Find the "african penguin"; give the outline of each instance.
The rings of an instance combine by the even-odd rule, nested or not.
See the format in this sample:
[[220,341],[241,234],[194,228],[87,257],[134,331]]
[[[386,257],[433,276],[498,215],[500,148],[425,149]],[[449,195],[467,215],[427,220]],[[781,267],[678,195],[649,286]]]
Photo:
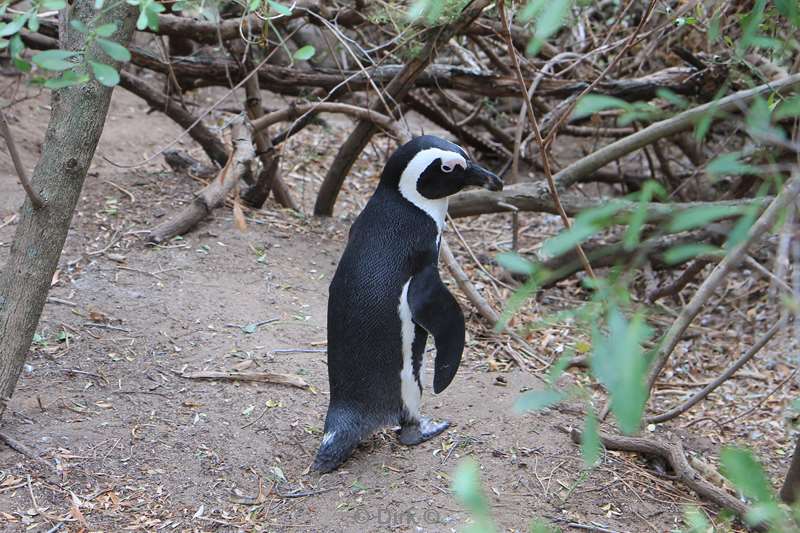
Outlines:
[[450,425],[446,422],[435,423],[419,414],[423,359],[428,333],[433,336],[436,346],[434,393],[440,393],[450,384],[459,366],[465,342],[464,318],[459,306],[439,277],[438,264],[439,246],[450,196],[469,186],[481,186],[495,191],[502,189],[502,179],[472,162],[459,146],[437,137],[428,135],[415,138],[395,151],[386,164],[375,192],[350,229],[347,245],[330,285],[328,311],[328,363],[330,398],[322,441],[312,468],[324,472],[334,470],[347,459],[362,439],[384,426],[400,426],[398,436],[401,443],[413,446],[438,435]]

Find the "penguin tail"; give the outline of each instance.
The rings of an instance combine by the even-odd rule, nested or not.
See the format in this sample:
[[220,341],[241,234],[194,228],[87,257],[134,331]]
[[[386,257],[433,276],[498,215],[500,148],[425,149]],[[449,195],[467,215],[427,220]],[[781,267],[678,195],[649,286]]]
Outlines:
[[325,430],[322,441],[311,469],[324,473],[333,471],[348,459],[360,442],[363,434],[358,425],[346,410],[330,409],[326,417]]

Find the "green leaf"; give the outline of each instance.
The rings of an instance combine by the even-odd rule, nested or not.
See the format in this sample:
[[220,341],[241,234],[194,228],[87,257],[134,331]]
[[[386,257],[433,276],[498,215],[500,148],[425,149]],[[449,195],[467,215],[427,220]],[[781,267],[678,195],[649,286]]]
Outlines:
[[713,221],[730,217],[742,214],[744,210],[741,206],[713,206],[707,206],[687,209],[674,215],[668,227],[669,231],[674,233],[688,230],[704,226]]
[[746,496],[759,503],[772,502],[774,498],[770,485],[762,469],[749,450],[729,446],[722,449],[720,454],[721,472],[740,491]]
[[679,109],[684,109],[689,107],[689,101],[682,96],[666,88],[659,88],[656,92],[657,96],[663,99]]
[[545,379],[548,384],[554,385],[563,374],[568,366],[572,358],[573,353],[564,353],[549,370]]
[[311,45],[305,45],[297,50],[293,55],[294,59],[296,59],[301,61],[305,61],[310,59],[314,56],[316,52],[315,48]]
[[593,409],[589,408],[584,424],[581,440],[581,452],[586,466],[591,467],[595,465],[600,458],[601,448],[601,444],[598,431],[598,421]]
[[781,120],[785,118],[796,117],[800,116],[800,95],[797,95],[792,98],[782,102],[776,109],[774,114],[775,120]]
[[54,90],[66,87],[78,85],[88,82],[90,77],[86,74],[78,74],[72,70],[67,70],[58,78],[52,78],[45,81],[44,86],[50,89]]
[[140,31],[145,30],[148,26],[148,18],[146,10],[141,10],[137,19],[136,28]]
[[116,61],[127,62],[131,60],[131,55],[127,48],[113,41],[101,38],[97,38],[97,43],[103,50],[107,54]]
[[557,528],[551,525],[543,519],[537,518],[531,523],[530,528],[530,533],[560,533],[560,529]]
[[706,171],[712,178],[716,178],[727,175],[740,175],[757,172],[756,168],[750,165],[743,163],[739,160],[741,154],[737,152],[732,152],[721,155],[707,164]]
[[532,263],[515,252],[505,252],[498,255],[496,259],[499,264],[506,269],[514,273],[530,275],[534,272],[534,268]]
[[9,23],[0,23],[0,37],[8,37],[17,33],[23,28],[29,17],[31,13],[26,13],[19,15]]
[[520,413],[531,411],[538,411],[559,403],[564,397],[564,393],[552,388],[541,390],[526,392],[518,398],[514,405],[515,412]]
[[77,31],[83,34],[89,33],[89,29],[86,24],[81,21],[77,19],[70,20],[70,26]]
[[46,70],[59,71],[70,69],[76,66],[75,62],[66,61],[69,59],[78,56],[78,52],[63,50],[48,50],[36,54],[32,58],[33,63]]
[[35,14],[29,18],[28,21],[28,27],[30,31],[34,32],[38,32],[40,26],[38,17]]
[[722,251],[718,247],[707,244],[699,243],[692,243],[674,246],[664,253],[664,261],[668,264],[672,265],[682,263],[701,255],[709,255],[722,256]]
[[248,324],[242,328],[242,331],[247,334],[252,334],[256,332],[258,327],[258,324],[254,323],[249,323],[251,324]]
[[523,286],[515,291],[507,301],[504,309],[497,323],[494,327],[495,332],[499,332],[503,330],[514,313],[522,306],[529,296],[537,290],[539,285],[535,277],[531,276]]
[[615,214],[625,207],[622,203],[612,201],[600,207],[581,212],[576,218],[572,228],[553,237],[544,242],[541,249],[542,253],[550,257],[557,257],[570,250],[610,224]]
[[117,29],[117,24],[113,22],[98,26],[95,30],[96,34],[101,37],[108,37],[112,36]]
[[119,83],[120,79],[118,71],[111,66],[101,63],[91,61],[89,62],[95,77],[100,83],[108,87],[114,87]]
[[639,428],[648,392],[645,382],[646,373],[649,366],[641,345],[651,335],[642,315],[637,313],[629,321],[618,308],[612,307],[608,313],[608,335],[603,335],[596,324],[593,331],[593,353],[591,359],[591,368],[593,373],[609,392],[611,398],[610,407],[623,432],[629,434],[636,432]]
[[470,531],[485,533],[490,533],[495,531],[491,518],[489,506],[480,484],[479,467],[473,459],[465,459],[456,469],[453,475],[452,488],[456,498],[473,516],[475,523]]
[[696,507],[693,506],[686,509],[684,513],[684,520],[689,527],[689,530],[685,533],[708,533],[709,531],[713,531],[711,525],[703,512]]
[[270,7],[277,13],[284,16],[288,16],[292,14],[292,9],[272,0],[268,0]]
[[257,10],[258,10],[261,5],[261,0],[249,0],[248,6],[247,8],[248,12],[253,12]]
[[797,0],[774,0],[774,3],[779,12],[791,22],[795,26],[800,27],[800,4],[798,4]]
[[67,7],[66,1],[62,0],[42,0],[41,7],[47,10],[59,10],[63,9]]
[[647,207],[654,195],[663,196],[666,192],[663,187],[657,182],[653,180],[648,180],[643,186],[639,195],[639,204],[634,212],[630,215],[629,220],[628,227],[624,235],[623,242],[625,250],[632,250],[639,244],[640,240],[641,231],[646,220],[647,211]]
[[759,213],[760,208],[757,204],[753,204],[745,209],[743,214],[731,230],[728,235],[725,245],[725,249],[729,250],[737,245],[745,239],[750,229],[754,223]]
[[536,22],[534,30],[534,36],[527,46],[526,53],[533,56],[537,55],[548,38],[554,34],[563,26],[564,20],[569,12],[572,4],[572,0],[550,0],[547,2],[547,8],[537,13]]
[[707,36],[709,44],[713,44],[718,41],[721,33],[720,29],[721,27],[721,19],[720,12],[714,15],[709,24],[707,32]]
[[630,109],[630,104],[627,102],[618,98],[599,94],[587,94],[578,101],[573,111],[571,118],[576,119],[582,118],[607,109]]

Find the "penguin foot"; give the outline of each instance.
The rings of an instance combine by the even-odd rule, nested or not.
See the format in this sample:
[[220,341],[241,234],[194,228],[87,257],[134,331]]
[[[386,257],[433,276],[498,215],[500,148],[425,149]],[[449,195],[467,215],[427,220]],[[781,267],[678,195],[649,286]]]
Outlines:
[[404,423],[398,433],[398,438],[401,443],[408,446],[417,445],[434,437],[440,434],[450,426],[449,422],[445,421],[437,423],[433,422],[429,419],[424,417],[416,421]]

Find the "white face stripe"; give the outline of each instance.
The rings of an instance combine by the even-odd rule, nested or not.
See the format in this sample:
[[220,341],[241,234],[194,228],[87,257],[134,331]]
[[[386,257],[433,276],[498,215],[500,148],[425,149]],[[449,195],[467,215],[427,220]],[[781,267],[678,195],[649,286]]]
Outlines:
[[403,287],[398,308],[401,325],[401,335],[403,362],[403,366],[400,373],[401,383],[401,397],[404,405],[409,415],[414,418],[418,418],[421,399],[421,391],[413,372],[413,355],[412,350],[415,334],[415,326],[413,322],[410,307],[408,303],[408,291],[411,280],[410,278]]
[[433,219],[437,227],[439,236],[444,226],[444,222],[448,204],[448,198],[436,199],[428,199],[421,195],[417,189],[418,179],[431,163],[437,159],[441,159],[443,165],[447,165],[454,169],[455,164],[466,168],[467,164],[466,160],[460,153],[434,148],[430,148],[418,152],[407,165],[400,177],[399,189],[401,194],[414,205],[421,209]]

